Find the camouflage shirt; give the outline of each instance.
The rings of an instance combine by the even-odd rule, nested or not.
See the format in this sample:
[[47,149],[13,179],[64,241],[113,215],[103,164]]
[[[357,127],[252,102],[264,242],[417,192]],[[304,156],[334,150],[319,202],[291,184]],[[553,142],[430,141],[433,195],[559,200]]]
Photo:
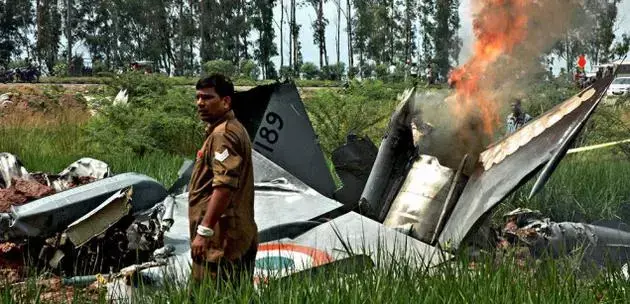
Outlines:
[[521,113],[521,115],[517,116],[515,116],[512,112],[508,115],[506,127],[507,134],[509,134],[513,133],[524,125],[532,119],[531,116],[525,113]]

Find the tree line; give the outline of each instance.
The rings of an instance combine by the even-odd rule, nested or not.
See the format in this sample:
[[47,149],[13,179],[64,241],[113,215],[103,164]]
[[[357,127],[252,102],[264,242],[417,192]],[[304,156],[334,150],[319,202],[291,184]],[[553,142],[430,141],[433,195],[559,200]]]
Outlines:
[[[255,62],[263,78],[319,73],[331,78],[361,74],[365,76],[387,74],[383,69],[393,65],[404,69],[413,62],[420,70],[430,65],[438,78],[445,78],[452,67],[457,65],[462,43],[460,36],[459,0],[190,0],[0,0],[0,66],[7,66],[11,60],[20,57],[31,58],[52,73],[78,73],[78,67],[82,65],[82,55],[76,52],[77,45],[85,45],[92,60],[92,67],[101,70],[110,70],[128,66],[133,60],[149,60],[166,73],[178,75],[197,75],[205,62],[216,61],[228,62],[240,69]],[[573,29],[549,52],[563,58],[571,59],[581,52],[599,61],[607,60],[622,52],[624,45],[612,45],[615,39],[613,26],[617,17],[617,6],[620,1],[584,0],[583,18],[590,19],[583,24],[597,25],[584,40],[586,30]],[[319,50],[318,63],[305,63],[302,54],[302,45],[312,41],[300,41],[299,36],[305,26],[313,29],[313,43]],[[315,15],[314,21],[296,20],[297,8],[311,10]],[[330,25],[336,27],[335,44],[333,48],[327,45],[326,30]],[[335,5],[336,15],[324,16],[325,3]],[[349,37],[347,45],[342,46],[340,40],[342,31]],[[348,55],[347,67],[340,60],[342,51]],[[272,62],[274,56],[280,56],[279,71]],[[277,46],[273,41],[276,37],[281,41]],[[279,15],[274,13],[274,7],[279,7]]]

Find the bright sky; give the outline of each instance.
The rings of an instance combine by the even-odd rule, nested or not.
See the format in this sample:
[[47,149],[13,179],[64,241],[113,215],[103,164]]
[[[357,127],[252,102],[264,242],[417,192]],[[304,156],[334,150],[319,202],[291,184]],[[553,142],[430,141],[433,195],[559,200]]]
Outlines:
[[[316,18],[315,9],[311,6],[307,6],[296,10],[296,15],[299,24],[303,24],[300,31],[300,40],[302,44],[302,52],[305,62],[309,61],[318,64],[319,60],[319,53],[318,48],[313,42],[313,31],[310,23]],[[332,64],[336,62],[336,32],[337,12],[336,1],[341,1],[342,10],[345,10],[345,0],[329,0],[325,3],[324,10],[324,14],[329,21],[329,24],[326,29],[326,40],[329,63]],[[460,11],[461,26],[460,35],[463,38],[464,44],[460,57],[460,63],[463,63],[470,54],[470,49],[473,40],[472,31],[472,25],[470,11],[470,4],[471,0],[461,0]],[[615,33],[619,38],[623,32],[630,34],[630,0],[622,0],[619,7],[619,14]],[[341,61],[347,63],[347,39],[345,23],[342,11],[341,42]],[[274,10],[274,18],[276,21],[276,41],[279,53],[280,34],[277,26],[280,22],[280,0],[276,0],[277,5]],[[284,36],[283,39],[285,43],[284,49],[285,57],[285,65],[288,65],[289,44],[288,29],[288,25],[285,24]],[[558,73],[560,67],[565,66],[565,63],[556,61],[554,68],[554,73]],[[280,56],[276,56],[273,60],[277,67],[280,63]],[[289,0],[284,0],[285,5],[288,6]],[[288,18],[285,14],[285,23]]]

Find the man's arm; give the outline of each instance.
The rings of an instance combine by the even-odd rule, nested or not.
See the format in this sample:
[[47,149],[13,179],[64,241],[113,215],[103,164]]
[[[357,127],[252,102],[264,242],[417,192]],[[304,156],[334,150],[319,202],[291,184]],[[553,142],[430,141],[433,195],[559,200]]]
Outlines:
[[207,203],[207,210],[201,222],[201,225],[210,228],[214,227],[221,216],[225,211],[229,205],[230,201],[230,197],[232,190],[227,187],[222,186],[214,188],[213,192],[210,198]]

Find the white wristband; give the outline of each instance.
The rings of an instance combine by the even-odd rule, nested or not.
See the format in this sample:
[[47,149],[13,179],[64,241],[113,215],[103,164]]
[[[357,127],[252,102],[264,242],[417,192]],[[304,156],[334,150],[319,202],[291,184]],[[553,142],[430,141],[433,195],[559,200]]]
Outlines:
[[211,237],[214,235],[214,231],[210,228],[200,225],[198,225],[197,230],[197,234],[204,237]]

